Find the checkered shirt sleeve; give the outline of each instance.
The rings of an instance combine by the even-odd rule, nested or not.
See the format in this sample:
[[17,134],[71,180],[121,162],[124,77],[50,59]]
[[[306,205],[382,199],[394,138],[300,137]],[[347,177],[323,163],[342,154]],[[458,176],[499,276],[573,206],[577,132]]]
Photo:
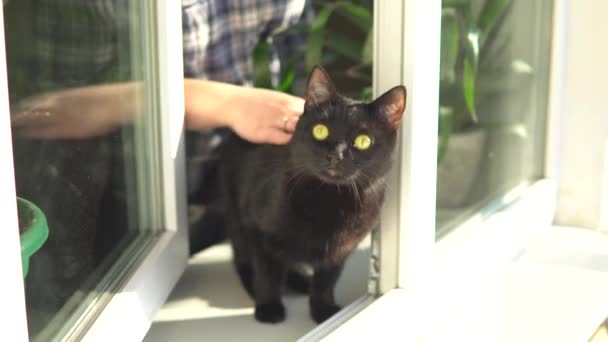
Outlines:
[[[252,53],[261,37],[272,34],[279,29],[301,22],[309,17],[303,14],[310,10],[309,1],[299,0],[243,0],[237,1],[215,0],[182,0],[182,8],[184,71],[186,77],[207,79],[251,86],[253,81]],[[273,50],[271,65],[278,65],[305,44],[304,34],[292,32],[273,39]],[[280,68],[274,68],[275,78]]]

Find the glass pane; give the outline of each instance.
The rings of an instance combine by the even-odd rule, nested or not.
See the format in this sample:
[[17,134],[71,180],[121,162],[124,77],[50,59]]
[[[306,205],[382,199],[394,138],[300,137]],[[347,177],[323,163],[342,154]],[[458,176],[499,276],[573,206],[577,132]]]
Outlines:
[[[106,0],[99,1],[49,0],[8,0],[4,8],[16,184],[18,196],[31,202],[43,212],[48,223],[48,239],[31,257],[25,282],[29,331],[32,340],[46,341],[58,337],[79,333],[110,298],[161,232],[157,195],[151,191],[158,188],[154,164],[158,157],[154,135],[155,109],[150,84],[154,82],[151,65],[144,51],[151,51],[150,33],[142,28],[148,28],[148,1]],[[26,229],[29,218],[25,209],[19,223]]]
[[438,236],[474,215],[486,215],[496,209],[520,190],[543,174],[545,126],[547,106],[552,14],[552,0],[531,1],[523,0],[444,0],[442,6],[441,58],[437,198],[437,222]]

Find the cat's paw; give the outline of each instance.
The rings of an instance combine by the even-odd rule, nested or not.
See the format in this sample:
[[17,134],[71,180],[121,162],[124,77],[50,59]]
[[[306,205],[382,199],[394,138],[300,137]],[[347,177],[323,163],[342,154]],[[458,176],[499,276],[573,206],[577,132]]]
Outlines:
[[310,310],[311,316],[316,323],[321,323],[323,322],[341,310],[341,307],[335,304],[330,303],[316,302],[318,303],[311,302],[310,306]]
[[286,316],[285,308],[283,304],[279,302],[272,302],[270,303],[260,304],[256,304],[255,311],[255,317],[259,322],[266,323],[278,323],[284,321]]

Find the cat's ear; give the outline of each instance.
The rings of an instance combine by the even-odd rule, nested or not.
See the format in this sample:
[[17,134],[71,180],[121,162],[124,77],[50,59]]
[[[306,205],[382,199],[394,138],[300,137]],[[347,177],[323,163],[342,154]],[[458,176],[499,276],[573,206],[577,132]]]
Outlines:
[[333,97],[336,96],[336,89],[331,80],[327,72],[322,67],[315,65],[312,70],[308,81],[305,102],[305,107],[315,106],[328,101]]
[[388,119],[388,121],[395,129],[399,127],[406,104],[406,88],[403,86],[396,86],[383,94],[371,103],[375,113]]

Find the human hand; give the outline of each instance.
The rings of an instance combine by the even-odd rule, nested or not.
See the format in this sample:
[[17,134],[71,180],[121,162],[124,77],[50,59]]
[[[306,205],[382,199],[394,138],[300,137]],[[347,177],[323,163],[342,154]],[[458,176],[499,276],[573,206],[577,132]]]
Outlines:
[[285,144],[290,140],[298,120],[304,109],[304,99],[276,91],[264,89],[243,87],[226,83],[205,80],[185,79],[185,103],[186,115],[185,119],[186,127],[193,130],[206,129],[213,127],[227,126],[243,139],[256,143]]
[[243,139],[256,143],[284,144],[290,141],[300,116],[303,112],[304,108],[304,99],[275,91],[265,89],[245,88],[243,91],[236,94],[229,111],[228,122],[230,128]]
[[134,83],[119,83],[121,84],[98,85],[67,89],[30,97],[11,107],[11,115],[12,127],[17,130],[17,134],[33,138],[52,139],[77,139],[103,135],[115,130],[133,118],[137,105],[137,98],[136,94],[138,86]]

